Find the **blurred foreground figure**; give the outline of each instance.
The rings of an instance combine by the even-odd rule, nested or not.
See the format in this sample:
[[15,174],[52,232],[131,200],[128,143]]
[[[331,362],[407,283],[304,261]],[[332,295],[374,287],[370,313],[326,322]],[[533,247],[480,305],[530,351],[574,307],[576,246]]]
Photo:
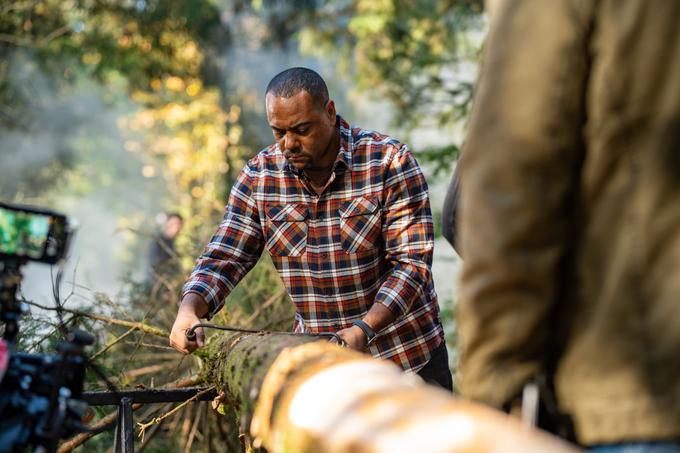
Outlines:
[[603,451],[680,451],[680,407],[680,2],[675,0],[558,1],[526,0],[495,3],[482,73],[461,166],[461,243],[464,262],[459,318],[462,343],[462,391],[466,396],[499,407],[517,405],[527,382],[542,376],[553,389],[559,410],[572,420],[578,441],[585,446],[602,446]]

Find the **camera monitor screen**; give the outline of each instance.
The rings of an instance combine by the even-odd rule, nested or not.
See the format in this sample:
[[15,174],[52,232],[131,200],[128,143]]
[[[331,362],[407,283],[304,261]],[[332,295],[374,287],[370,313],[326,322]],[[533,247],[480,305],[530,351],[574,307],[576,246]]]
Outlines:
[[66,234],[65,218],[61,215],[37,210],[0,204],[0,256],[11,257],[51,263],[57,262],[62,256],[65,250]]

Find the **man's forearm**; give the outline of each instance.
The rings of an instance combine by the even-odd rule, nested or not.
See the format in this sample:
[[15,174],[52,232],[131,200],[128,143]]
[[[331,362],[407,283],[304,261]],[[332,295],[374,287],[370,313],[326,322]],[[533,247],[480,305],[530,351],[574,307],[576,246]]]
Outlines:
[[179,311],[187,310],[194,314],[200,318],[204,318],[208,314],[209,308],[208,304],[205,301],[198,293],[190,292],[186,293],[180,303]]
[[381,303],[374,303],[365,316],[364,315],[363,321],[377,333],[379,332],[390,324],[396,319],[396,315],[391,310]]

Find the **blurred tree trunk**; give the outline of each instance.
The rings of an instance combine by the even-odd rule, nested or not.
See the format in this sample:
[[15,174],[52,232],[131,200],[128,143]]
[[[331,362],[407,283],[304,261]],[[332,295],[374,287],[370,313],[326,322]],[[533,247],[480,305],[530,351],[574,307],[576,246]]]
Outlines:
[[456,398],[449,392],[425,384],[417,376],[406,374],[392,362],[374,359],[367,355],[323,341],[317,337],[277,333],[231,334],[216,337],[202,353],[208,366],[207,380],[224,393],[223,401],[235,406],[245,438],[245,450],[263,445],[270,453],[283,452],[309,453],[322,451],[331,453],[360,452],[463,451],[487,452],[505,450],[529,452],[565,452],[577,451],[570,445],[544,432],[522,425],[518,419],[481,405]]

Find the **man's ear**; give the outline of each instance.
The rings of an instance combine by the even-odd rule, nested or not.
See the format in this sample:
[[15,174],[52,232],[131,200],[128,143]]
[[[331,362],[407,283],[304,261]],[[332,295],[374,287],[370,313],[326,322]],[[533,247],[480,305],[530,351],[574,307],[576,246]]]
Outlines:
[[334,124],[336,119],[336,110],[335,105],[333,100],[329,100],[327,103],[326,108],[326,112],[331,123]]

